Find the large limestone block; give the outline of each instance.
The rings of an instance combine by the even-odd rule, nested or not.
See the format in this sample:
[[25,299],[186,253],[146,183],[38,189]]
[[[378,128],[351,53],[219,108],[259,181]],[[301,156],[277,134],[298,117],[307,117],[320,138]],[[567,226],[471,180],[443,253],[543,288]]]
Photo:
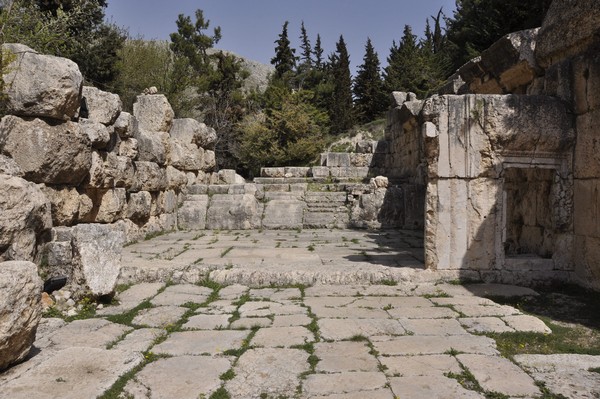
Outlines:
[[264,216],[262,223],[264,228],[271,229],[293,229],[302,228],[304,211],[306,204],[302,201],[289,199],[291,200],[272,200],[267,203]]
[[515,154],[529,158],[540,157],[540,154],[563,154],[574,144],[574,131],[571,120],[564,103],[554,98],[541,96],[505,95],[467,95],[465,96],[434,96],[427,100],[423,109],[423,115],[426,120],[434,123],[439,134],[425,137],[425,148],[430,176],[467,178],[486,177],[500,177],[501,167],[500,154],[511,155]]
[[556,0],[552,2],[540,30],[536,50],[536,56],[540,65],[546,67],[561,60],[583,52],[597,40],[600,29],[600,9],[596,0],[566,0],[560,1]]
[[205,172],[212,172],[216,167],[216,156],[214,151],[210,150],[206,150],[204,153],[204,163],[202,167],[202,171]]
[[26,181],[22,178],[0,174],[0,260],[25,260],[32,261],[35,255],[37,238],[46,230],[52,226],[51,209],[48,199],[36,185]]
[[92,165],[90,169],[90,176],[88,186],[94,188],[108,188],[119,187],[130,188],[133,184],[135,172],[131,158],[124,156],[120,156],[114,153],[100,152],[92,152]]
[[22,261],[0,262],[0,371],[15,363],[24,359],[28,354],[35,339],[36,330],[41,317],[41,302],[42,282],[37,272],[37,266],[30,262]]
[[511,33],[504,36],[483,52],[481,56],[481,64],[484,69],[498,80],[501,87],[507,92],[512,93],[519,89],[523,92],[523,88],[530,84],[538,74],[539,68],[535,59],[534,53],[537,35],[540,28]]
[[179,229],[190,230],[204,230],[206,227],[206,219],[209,200],[208,195],[202,195],[190,195],[189,197],[177,211],[178,221],[178,225]]
[[115,131],[122,139],[126,139],[132,137],[134,132],[134,118],[130,113],[126,112],[121,112],[118,117],[115,121],[113,125]]
[[171,190],[180,190],[187,186],[188,182],[187,174],[169,165],[166,168],[167,187]]
[[174,112],[166,97],[160,93],[156,95],[142,95],[138,96],[136,101],[133,106],[133,114],[138,122],[139,129],[151,132],[169,132],[173,122]]
[[91,144],[88,137],[82,133],[81,128],[78,124],[71,122],[55,124],[50,124],[38,118],[28,120],[13,116],[5,116],[0,123],[0,152],[13,158],[22,171],[26,179],[38,183],[79,185],[87,175],[91,164]]
[[182,142],[178,139],[171,137],[169,143],[170,152],[169,161],[170,165],[182,171],[197,171],[202,168],[204,160],[204,150],[194,144]]
[[13,159],[4,155],[0,155],[0,174],[5,174],[5,175],[21,177],[23,176],[23,173],[19,167]]
[[152,162],[135,161],[134,164],[135,170],[133,191],[162,191],[166,189],[168,185],[166,170],[162,168],[156,163]]
[[123,140],[119,143],[118,154],[121,156],[125,156],[133,160],[137,159],[138,153],[138,143],[136,139],[132,138],[127,139]]
[[96,194],[97,206],[97,210],[95,213],[94,222],[99,223],[112,223],[122,218],[127,206],[126,192],[126,188],[114,188],[116,189],[98,190]]
[[125,241],[125,233],[118,227],[109,225],[93,224],[80,224],[73,228],[74,245],[76,249],[76,256],[78,259],[83,286],[90,291],[92,295],[99,296],[108,295],[113,294],[121,268],[121,256],[123,245]]
[[88,113],[87,118],[101,124],[108,125],[112,125],[118,118],[122,108],[122,103],[118,95],[100,90],[94,87],[84,86],[82,90],[82,95],[85,100]]
[[162,132],[155,132],[151,131],[137,130],[135,135],[138,145],[138,154],[137,158],[139,161],[154,162],[160,165],[165,165],[167,161],[167,147],[169,139],[168,133]]
[[79,218],[80,208],[86,209],[82,205],[82,197],[74,187],[64,186],[53,186],[39,185],[39,187],[49,200],[51,204],[52,220],[54,226],[68,226],[74,224]]
[[236,230],[255,229],[260,228],[263,211],[264,206],[252,194],[238,194],[234,195],[224,194],[214,194],[211,199],[207,214],[207,229]]
[[205,149],[214,149],[217,138],[216,132],[215,130],[196,120],[191,118],[184,118],[182,119],[177,119],[173,120],[173,124],[170,131],[170,135],[184,144],[194,144]]
[[131,192],[127,207],[126,217],[130,219],[136,221],[142,221],[147,220],[150,216],[151,207],[152,201],[152,197],[150,193],[146,191],[141,191],[137,193],[132,193]]
[[82,131],[89,139],[93,148],[98,149],[104,149],[110,143],[111,137],[111,129],[110,129],[101,123],[88,119],[81,119],[79,123],[81,127]]
[[46,55],[41,55],[28,47],[20,44],[2,44],[2,50],[14,54],[14,56],[8,56],[9,63],[3,76],[7,98],[7,107],[8,113],[31,117],[46,117],[61,120],[69,120],[76,114],[80,104],[81,89],[83,78],[77,65],[69,59]]

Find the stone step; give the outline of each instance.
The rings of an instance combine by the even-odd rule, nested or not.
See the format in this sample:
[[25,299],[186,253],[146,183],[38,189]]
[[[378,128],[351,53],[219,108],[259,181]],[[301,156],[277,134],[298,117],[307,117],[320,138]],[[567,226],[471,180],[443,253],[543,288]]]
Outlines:
[[304,196],[307,203],[324,202],[338,202],[345,203],[347,200],[347,194],[345,191],[331,192],[327,192],[307,191]]

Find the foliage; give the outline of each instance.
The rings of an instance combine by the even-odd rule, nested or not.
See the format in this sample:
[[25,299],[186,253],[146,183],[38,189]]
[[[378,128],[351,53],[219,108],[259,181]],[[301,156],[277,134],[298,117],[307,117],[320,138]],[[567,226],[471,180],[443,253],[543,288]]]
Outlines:
[[170,50],[167,42],[161,41],[147,41],[140,38],[127,40],[119,51],[118,56],[117,68],[119,73],[114,86],[117,93],[120,94],[124,109],[131,112],[136,96],[146,88],[154,86],[162,93],[169,93],[171,89],[173,68],[174,66],[175,58],[173,54]]
[[266,95],[272,107],[267,107],[263,114],[248,117],[241,123],[241,129],[243,133],[241,145],[241,156],[243,161],[250,170],[257,171],[259,167],[278,165],[284,166],[306,164],[315,158],[324,146],[324,135],[328,120],[327,115],[312,105],[311,101],[314,95],[312,92],[304,90],[293,92],[284,87],[271,87]]
[[363,63],[358,69],[354,82],[353,90],[358,117],[361,122],[373,121],[387,109],[387,97],[383,89],[383,83],[380,72],[380,65],[378,56],[369,37],[365,47],[365,55],[363,59]]
[[76,62],[87,82],[104,89],[111,88],[117,73],[116,63],[118,59],[117,53],[126,38],[124,30],[114,25],[103,22],[106,0],[55,0],[51,1],[35,0],[5,0],[0,3],[0,7],[3,29],[3,42],[16,42],[24,44],[39,52],[69,58]]

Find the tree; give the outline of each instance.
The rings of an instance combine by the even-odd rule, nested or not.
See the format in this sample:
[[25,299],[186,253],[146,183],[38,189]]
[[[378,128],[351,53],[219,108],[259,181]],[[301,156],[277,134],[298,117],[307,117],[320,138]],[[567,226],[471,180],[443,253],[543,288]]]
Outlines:
[[275,67],[275,73],[276,77],[282,79],[294,72],[293,71],[296,64],[295,49],[292,48],[288,37],[288,20],[283,24],[282,32],[279,36],[279,39],[275,41],[276,45],[275,50],[275,57],[270,61]]
[[321,69],[324,67],[323,50],[321,42],[321,38],[319,34],[318,33],[315,43],[314,50],[315,62],[315,66],[317,69]]
[[312,58],[312,49],[310,41],[303,21],[302,20],[301,27],[301,35],[300,37],[301,43],[300,47],[301,51],[301,55],[300,62],[301,60],[301,65],[305,65],[311,68],[313,63]]
[[414,92],[419,96],[424,96],[427,92],[427,87],[425,87],[422,72],[423,66],[419,47],[417,43],[417,37],[412,33],[412,29],[409,25],[405,25],[403,36],[399,45],[394,42],[390,50],[390,54],[388,58],[388,65],[384,70],[384,87],[387,92],[398,91]]
[[[141,38],[126,40],[118,55],[119,59],[117,63],[118,75],[114,87],[116,92],[120,95],[124,109],[130,112],[137,96],[146,88],[156,86],[159,92],[169,94],[171,90],[175,57],[169,47],[169,43],[165,41],[146,41]],[[175,99],[169,99],[175,104]]]
[[286,166],[307,164],[316,158],[325,144],[324,138],[328,121],[327,114],[319,110],[311,104],[313,95],[310,91],[302,90],[293,92],[286,87],[271,86],[269,95],[273,104],[279,106],[268,108],[263,114],[247,116],[241,125],[243,136],[240,148],[241,157],[247,168],[257,173],[261,166]]
[[447,21],[448,49],[452,62],[449,72],[456,70],[470,59],[477,56],[505,34],[521,30],[533,28],[540,26],[552,0],[532,0],[528,1],[516,0],[456,0],[456,9],[452,18]]
[[333,90],[329,112],[331,123],[331,132],[334,134],[340,134],[350,129],[354,123],[354,115],[352,95],[352,81],[350,71],[350,63],[347,48],[342,35],[336,45],[336,52],[331,59],[331,77],[333,85]]
[[387,106],[387,97],[383,89],[383,83],[380,72],[380,64],[378,56],[373,46],[370,38],[368,38],[365,48],[365,54],[362,65],[358,67],[357,75],[354,81],[353,91],[357,110],[357,114],[361,122],[366,122],[374,120],[386,110]]
[[[117,73],[116,66],[118,58],[117,53],[127,36],[123,29],[103,21],[106,0],[5,0],[0,6],[5,28],[3,40],[23,43],[40,52],[69,58],[76,62],[87,82],[104,89],[111,89]],[[7,12],[10,8],[12,16]]]

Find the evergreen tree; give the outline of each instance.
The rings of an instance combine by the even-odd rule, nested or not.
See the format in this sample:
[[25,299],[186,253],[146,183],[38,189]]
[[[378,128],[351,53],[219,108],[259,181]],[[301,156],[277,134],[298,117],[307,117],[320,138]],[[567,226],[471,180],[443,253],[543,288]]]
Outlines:
[[384,72],[385,76],[384,85],[386,92],[401,91],[413,92],[421,97],[428,91],[424,85],[422,71],[423,66],[420,54],[420,49],[417,43],[417,37],[412,33],[412,29],[409,25],[405,25],[403,36],[399,45],[394,42],[390,51],[390,55],[388,58],[388,65]]
[[324,65],[323,54],[323,50],[321,42],[321,38],[319,34],[318,33],[315,43],[314,51],[315,61],[315,67],[318,69],[322,69]]
[[368,38],[365,48],[365,55],[363,59],[363,64],[359,66],[353,89],[358,116],[361,122],[366,122],[374,120],[384,112],[387,107],[387,101],[386,96],[383,90],[383,84],[380,72],[380,64],[378,56],[373,46],[370,38]]
[[331,60],[331,76],[333,89],[329,111],[331,122],[331,132],[334,134],[340,134],[350,129],[354,123],[354,115],[352,95],[352,81],[350,71],[350,63],[347,48],[343,36],[342,35],[336,45],[336,51]]
[[312,49],[310,41],[303,21],[302,20],[301,27],[301,35],[300,37],[301,43],[300,47],[301,51],[301,56],[300,60],[302,65],[307,65],[308,67],[312,67]]
[[271,64],[275,65],[275,71],[276,77],[281,79],[290,75],[293,71],[296,64],[295,49],[292,48],[288,37],[288,21],[286,21],[283,26],[281,35],[279,35],[279,39],[275,41],[276,45],[275,50],[275,57],[271,59]]

